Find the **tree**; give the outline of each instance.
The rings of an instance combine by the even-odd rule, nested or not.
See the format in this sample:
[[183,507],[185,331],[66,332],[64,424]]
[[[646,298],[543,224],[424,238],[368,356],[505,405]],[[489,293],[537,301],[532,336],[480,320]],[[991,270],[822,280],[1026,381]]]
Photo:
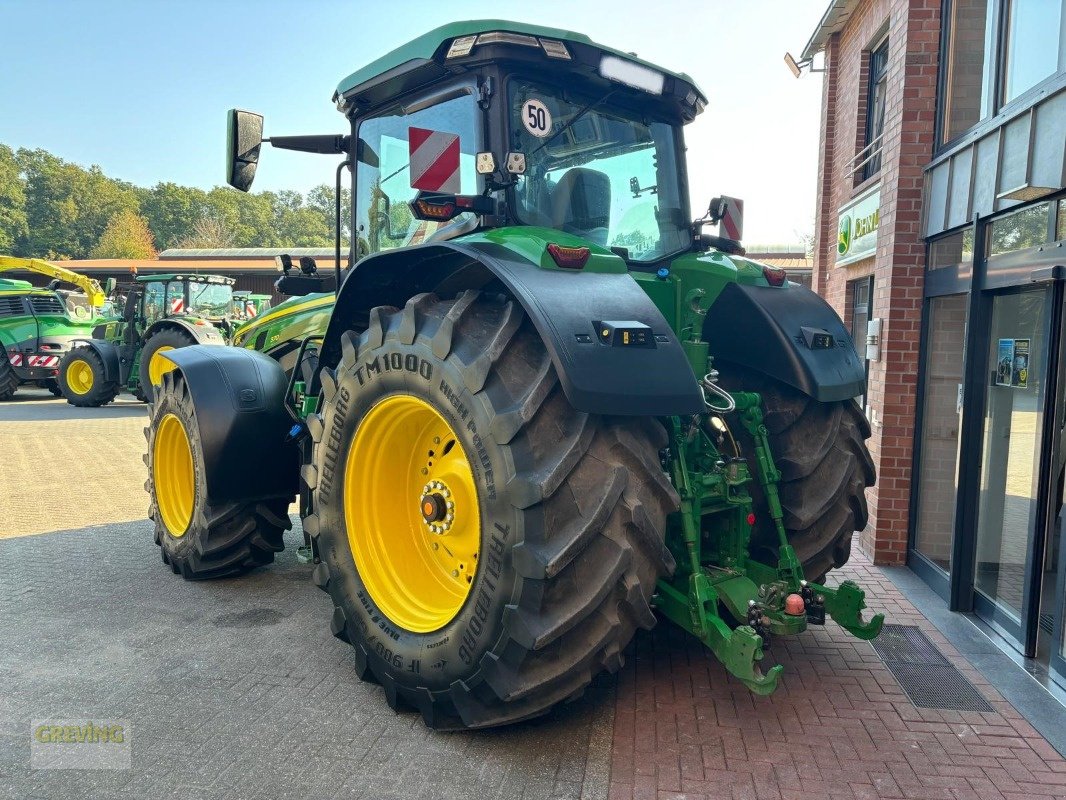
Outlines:
[[173,247],[192,249],[215,249],[233,247],[235,239],[234,234],[227,226],[225,221],[210,209],[205,208],[201,215],[191,226],[186,234],[173,243]]
[[96,246],[92,249],[92,257],[97,258],[145,259],[153,259],[156,254],[152,234],[145,219],[134,211],[126,209],[115,214],[108,223]]
[[0,253],[12,253],[19,256],[17,244],[28,233],[26,210],[26,199],[19,168],[12,149],[0,143]]
[[133,185],[107,178],[97,165],[87,169],[66,162],[43,150],[20,149],[16,155],[25,183],[27,227],[24,250],[30,254],[50,258],[70,257],[81,258],[87,257],[99,241],[110,220],[122,211],[138,211],[138,198]]
[[141,198],[141,211],[147,220],[160,249],[178,246],[177,243],[191,234],[198,221],[203,218],[208,207],[206,194],[202,189],[180,186],[171,182],[162,182],[148,190],[143,190]]

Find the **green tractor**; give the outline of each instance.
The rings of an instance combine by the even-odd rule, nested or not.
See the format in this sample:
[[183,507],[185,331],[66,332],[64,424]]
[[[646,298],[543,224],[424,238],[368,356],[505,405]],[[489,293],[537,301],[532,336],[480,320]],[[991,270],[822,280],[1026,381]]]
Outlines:
[[134,283],[117,288],[124,298],[121,316],[95,326],[90,335],[64,356],[59,365],[58,386],[66,400],[75,406],[98,407],[109,403],[122,391],[129,391],[139,399],[150,401],[163,373],[174,367],[162,354],[191,345],[226,345],[234,331],[232,293],[233,279],[224,276],[191,274],[155,274],[137,277]]
[[[853,532],[867,525],[866,488],[874,483],[867,421],[853,398],[862,393],[865,373],[844,325],[827,303],[777,270],[744,258],[739,243],[702,230],[731,211],[724,199],[695,221],[688,207],[682,129],[706,103],[692,80],[567,31],[495,20],[451,24],[420,37],[341,81],[334,100],[351,125],[351,135],[270,137],[273,147],[337,154],[352,173],[353,245],[345,273],[338,262],[326,275],[308,258],[279,278],[278,291],[295,296],[240,332],[240,348],[189,348],[164,354],[173,363],[149,409],[147,489],[163,562],[189,580],[228,576],[271,562],[289,526],[288,505],[297,498],[313,580],[332,598],[331,632],[351,646],[357,676],[379,682],[391,707],[417,709],[432,728],[488,727],[530,718],[578,696],[600,670],[618,670],[633,633],[666,618],[702,640],[730,673],[760,695],[775,691],[783,666],[762,667],[768,641],[832,620],[863,640],[878,635],[884,616],[863,620],[864,592],[853,582],[825,585],[826,573],[848,561]],[[229,117],[230,185],[249,189],[262,143],[262,117],[234,109]]]
[[233,291],[232,320],[239,326],[264,314],[272,307],[272,295],[253,293],[247,290]]
[[[48,288],[37,288],[27,281],[14,279],[0,279],[0,401],[10,400],[20,385],[35,385],[47,389],[55,396],[61,396],[57,378],[61,358],[77,340],[85,338],[99,322],[99,312],[106,304],[106,292],[95,280],[42,260],[0,256],[0,271],[13,270],[42,274],[54,278]],[[72,283],[82,291],[85,304],[76,306],[77,313],[72,313],[57,289],[61,283]]]

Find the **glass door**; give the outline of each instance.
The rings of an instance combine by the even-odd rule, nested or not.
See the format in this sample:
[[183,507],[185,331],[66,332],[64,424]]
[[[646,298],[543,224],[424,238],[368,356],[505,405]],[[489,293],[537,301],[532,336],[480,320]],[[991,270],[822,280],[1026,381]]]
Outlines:
[[1051,361],[1059,348],[1051,342],[1051,321],[1058,284],[1046,284],[995,295],[992,299],[991,324],[977,524],[974,583],[976,612],[1011,640],[1028,656],[1035,656],[1042,586],[1045,582],[1045,545],[1047,541],[1050,472],[1054,469],[1045,437],[1045,422],[1049,391],[1056,383],[1058,365]]

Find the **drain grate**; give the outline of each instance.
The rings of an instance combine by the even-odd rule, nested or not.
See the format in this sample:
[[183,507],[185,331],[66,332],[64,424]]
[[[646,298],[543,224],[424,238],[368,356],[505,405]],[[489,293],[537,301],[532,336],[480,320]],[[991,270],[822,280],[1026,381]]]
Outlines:
[[871,642],[874,648],[914,705],[921,708],[948,710],[990,712],[994,710],[980,693],[955,666],[951,664],[919,628],[913,626],[885,624],[879,637]]

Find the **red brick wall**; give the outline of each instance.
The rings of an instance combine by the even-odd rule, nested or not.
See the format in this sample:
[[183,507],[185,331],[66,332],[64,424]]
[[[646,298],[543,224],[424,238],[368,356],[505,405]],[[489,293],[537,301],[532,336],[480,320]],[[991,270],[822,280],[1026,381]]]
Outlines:
[[[868,402],[874,427],[869,447],[878,469],[878,485],[869,491],[871,522],[857,544],[879,564],[901,564],[905,559],[925,252],[920,223],[924,165],[930,160],[933,142],[939,31],[940,0],[867,0],[853,13],[843,30],[828,41],[823,91],[822,148],[819,164],[814,286],[843,315],[849,315],[847,281],[874,274],[873,317],[882,318],[881,360],[871,363]],[[865,79],[869,48],[877,43],[887,28],[889,39],[885,125],[880,176],[857,186],[850,167],[861,145],[865,115]],[[875,255],[857,264],[836,267],[837,211],[857,194],[880,182],[880,221]]]

